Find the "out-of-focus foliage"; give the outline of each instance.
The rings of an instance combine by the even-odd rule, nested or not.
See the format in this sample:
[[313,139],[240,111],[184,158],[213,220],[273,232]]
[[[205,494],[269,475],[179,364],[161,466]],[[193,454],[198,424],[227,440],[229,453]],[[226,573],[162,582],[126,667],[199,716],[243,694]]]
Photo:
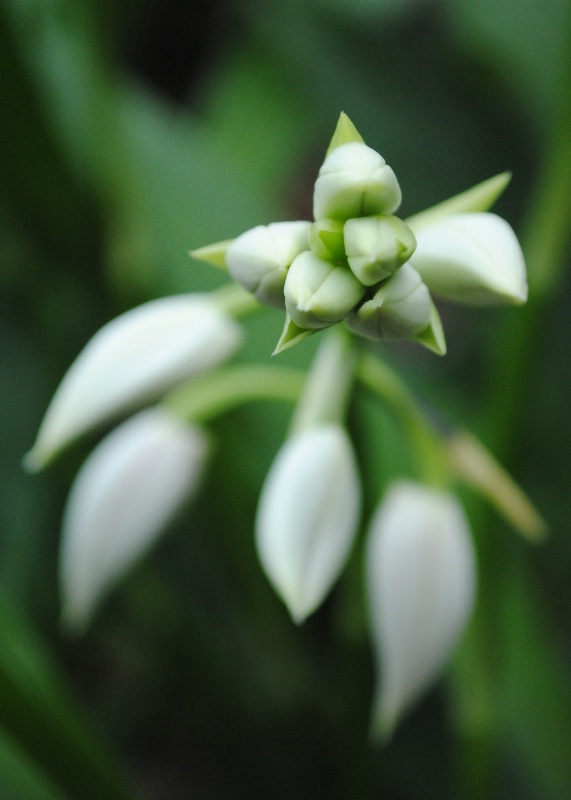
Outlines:
[[[567,490],[571,372],[568,351],[568,216],[570,176],[570,4],[565,0],[354,0],[217,0],[213,2],[170,0],[5,0],[0,7],[0,487],[0,795],[18,800],[89,798],[329,798],[566,800],[571,794],[571,588],[571,514]],[[288,408],[254,405],[226,415],[212,426],[219,445],[201,496],[109,601],[85,638],[69,642],[58,629],[57,550],[62,506],[71,478],[95,439],[76,447],[45,474],[31,478],[19,467],[51,395],[71,360],[101,324],[137,302],[172,293],[220,286],[224,275],[188,258],[188,250],[276,219],[310,218],[312,183],[340,111],[348,112],[363,136],[395,169],[404,193],[403,214],[411,214],[508,168],[514,180],[497,206],[526,242],[532,296],[527,309],[469,312],[443,309],[450,353],[443,359],[400,345],[385,350],[418,393],[496,448],[552,527],[547,545],[533,549],[475,504],[471,509],[482,573],[478,611],[447,683],[434,690],[383,751],[368,742],[369,702],[375,677],[365,627],[360,548],[326,607],[300,629],[293,627],[261,574],[253,548],[253,519],[260,485],[288,426]],[[386,478],[408,468],[401,440],[384,410],[362,397],[351,414],[370,514]],[[240,358],[267,361],[282,320],[269,310],[247,323],[248,342]],[[280,357],[287,364],[307,364],[316,346],[312,339]]]

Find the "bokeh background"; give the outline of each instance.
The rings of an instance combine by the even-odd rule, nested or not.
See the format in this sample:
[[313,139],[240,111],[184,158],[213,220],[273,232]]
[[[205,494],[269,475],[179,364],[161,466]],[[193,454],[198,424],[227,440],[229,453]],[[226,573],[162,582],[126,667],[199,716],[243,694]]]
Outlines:
[[[569,357],[571,141],[571,8],[565,0],[4,0],[0,3],[0,796],[9,800],[163,800],[315,797],[395,800],[568,800],[571,796],[571,509],[569,495],[571,370]],[[58,625],[57,556],[61,513],[73,475],[98,437],[76,445],[44,474],[30,477],[20,468],[50,398],[67,366],[100,325],[120,312],[159,295],[215,288],[225,276],[188,258],[189,249],[236,235],[257,223],[310,217],[312,184],[341,109],[395,169],[404,192],[403,215],[410,214],[508,168],[513,181],[496,208],[522,237],[529,267],[531,300],[524,309],[475,310],[441,307],[450,351],[444,360],[409,346],[382,350],[443,425],[469,427],[493,448],[546,517],[551,535],[543,546],[531,546],[466,493],[480,557],[480,598],[475,618],[445,678],[403,723],[389,747],[377,748],[368,739],[369,707],[374,678],[362,593],[360,546],[330,600],[302,629],[295,628],[259,570],[251,528],[260,484],[287,427],[289,408],[255,405],[227,414],[212,426],[219,445],[201,495],[107,601],[88,632],[76,641],[63,635]],[[389,415],[358,397],[351,416],[370,513],[388,477],[407,470],[407,456]],[[267,361],[281,329],[281,316],[269,310],[246,322],[249,337],[239,359]],[[313,339],[283,356],[284,364],[307,365],[315,348]]]

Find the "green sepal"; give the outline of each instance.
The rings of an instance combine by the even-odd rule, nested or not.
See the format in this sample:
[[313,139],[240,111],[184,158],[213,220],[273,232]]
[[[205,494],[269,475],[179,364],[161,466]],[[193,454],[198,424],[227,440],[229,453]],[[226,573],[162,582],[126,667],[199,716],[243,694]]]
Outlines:
[[318,331],[318,329],[308,329],[298,326],[290,317],[286,312],[285,324],[280,338],[272,355],[277,355],[294,346]]
[[234,240],[230,239],[190,251],[190,255],[196,259],[207,263],[221,269],[227,270],[226,258],[226,254],[229,247]]
[[429,325],[422,331],[414,337],[414,341],[420,344],[438,355],[445,355],[447,351],[447,347],[443,328],[439,313],[433,302],[432,303],[431,316]]
[[335,149],[340,146],[347,143],[354,142],[364,143],[363,139],[350,119],[344,112],[341,112],[336,128],[326,153],[326,157]]
[[445,217],[459,213],[481,212],[489,210],[501,195],[508,185],[511,179],[511,172],[504,172],[484,181],[469,189],[457,195],[408,218],[406,222],[415,234],[420,232]]

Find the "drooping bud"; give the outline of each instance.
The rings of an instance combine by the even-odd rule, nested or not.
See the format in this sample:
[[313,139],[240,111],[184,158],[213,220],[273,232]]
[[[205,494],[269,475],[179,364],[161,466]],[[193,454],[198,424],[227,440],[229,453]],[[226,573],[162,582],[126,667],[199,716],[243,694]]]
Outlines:
[[64,515],[60,562],[64,622],[71,628],[80,628],[86,624],[105,593],[152,545],[181,504],[194,490],[202,474],[207,450],[207,439],[199,429],[186,425],[160,408],[142,411],[112,431],[90,455],[80,470],[71,489]]
[[260,225],[247,231],[233,240],[226,252],[226,262],[228,271],[232,278],[253,294],[261,303],[283,309],[284,305],[283,289],[288,269],[297,255],[309,247],[308,236],[311,223],[304,221],[270,223],[268,226]]
[[345,563],[356,534],[360,507],[360,487],[355,460],[349,439],[342,426],[331,424],[309,429],[288,440],[281,449],[268,474],[260,497],[256,525],[257,548],[261,562],[270,581],[287,606],[294,620],[300,623],[322,603]]
[[331,218],[343,221],[361,216],[393,213],[400,204],[402,197],[398,182],[393,171],[376,151],[361,142],[349,142],[334,149],[326,158],[320,170],[314,187],[313,210],[315,219]]
[[448,660],[471,613],[475,594],[475,556],[466,518],[460,505],[452,495],[410,482],[399,482],[390,489],[371,523],[366,557],[369,603],[373,637],[380,668],[379,688],[373,714],[373,725],[380,733],[389,734],[407,710],[430,685]]
[[411,264],[415,267],[430,290],[451,301],[474,305],[492,305],[502,303],[523,304],[527,299],[527,284],[525,263],[522,251],[514,232],[507,222],[495,214],[483,212],[450,215],[421,230],[417,235],[418,247],[411,259]]
[[388,277],[411,257],[416,247],[416,240],[414,234],[404,221],[392,215],[379,216],[350,219],[345,223],[344,230],[345,250],[349,266],[361,283],[367,286],[371,286]]
[[313,253],[320,258],[334,262],[345,261],[345,254],[343,230],[343,223],[337,220],[327,219],[318,219],[311,226],[309,234],[309,245]]
[[209,295],[190,294],[164,298],[148,302],[117,317],[98,331],[66,373],[46,413],[33,448],[25,459],[25,466],[33,470],[42,468],[57,452],[79,436],[117,414],[149,402],[184,380],[220,364],[234,352],[241,340],[241,328],[233,319],[221,310]]
[[433,306],[429,292],[416,271],[409,264],[405,264],[383,283],[372,299],[366,301],[346,318],[347,325],[353,332],[369,338],[390,340],[413,339],[430,324]]
[[344,318],[357,304],[363,296],[365,289],[347,267],[334,265],[320,258],[308,251],[298,255],[289,269],[284,288],[286,309],[293,321],[300,327],[314,329],[326,327]]

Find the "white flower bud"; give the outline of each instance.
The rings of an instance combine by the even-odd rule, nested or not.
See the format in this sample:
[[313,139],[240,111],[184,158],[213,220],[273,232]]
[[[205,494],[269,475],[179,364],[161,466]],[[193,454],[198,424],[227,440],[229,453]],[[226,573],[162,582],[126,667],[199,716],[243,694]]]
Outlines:
[[317,256],[323,259],[335,262],[345,259],[345,255],[343,229],[343,223],[337,220],[327,219],[318,219],[311,226],[309,234],[309,245],[313,253]]
[[266,226],[260,225],[238,236],[230,245],[226,253],[226,262],[229,273],[233,279],[254,295],[262,303],[283,309],[284,305],[283,288],[289,266],[297,255],[309,247],[308,236],[311,223],[306,221],[272,223]]
[[65,375],[46,413],[33,448],[24,462],[31,469],[39,469],[67,444],[97,425],[124,411],[151,401],[187,378],[214,367],[231,356],[241,341],[241,328],[233,319],[220,310],[208,296],[192,294],[164,298],[152,301],[129,311],[108,323],[95,334]]
[[375,285],[390,275],[410,258],[416,248],[416,238],[405,222],[394,216],[382,215],[347,220],[344,227],[345,250],[349,266],[361,283],[367,286]]
[[301,328],[323,328],[341,320],[353,309],[363,296],[365,289],[347,267],[334,265],[320,258],[308,251],[300,254],[294,261],[289,269],[284,288],[286,308],[292,320]]
[[261,562],[270,581],[287,606],[294,620],[300,623],[321,604],[343,567],[356,534],[360,507],[360,485],[353,451],[347,433],[339,425],[327,425],[310,429],[291,438],[283,445],[268,474],[261,494],[256,523],[257,547]]
[[409,264],[405,264],[383,283],[372,299],[365,302],[345,319],[349,329],[360,335],[375,339],[395,340],[406,339],[413,339],[430,324],[433,306],[428,290],[415,270]]
[[152,545],[181,504],[194,490],[202,474],[207,450],[207,438],[198,428],[189,427],[157,407],[139,413],[112,431],[90,455],[80,470],[71,489],[64,515],[60,568],[64,623],[73,628],[80,628],[86,624],[105,593]]
[[451,301],[476,305],[490,305],[505,302],[520,304],[527,300],[527,284],[525,263],[522,251],[514,232],[507,222],[495,214],[482,212],[455,214],[445,217],[420,231],[417,236],[418,246],[410,261],[430,290]]
[[398,182],[393,171],[376,151],[361,142],[349,142],[334,149],[326,158],[320,170],[314,187],[313,210],[315,219],[330,218],[344,221],[351,218],[380,214],[391,214],[399,207],[402,197]]
[[475,557],[468,525],[461,506],[452,495],[410,482],[403,481],[392,486],[371,523],[366,556],[369,603],[373,637],[380,666],[380,686],[374,711],[374,723],[379,730],[389,733],[402,715],[432,683],[450,656],[470,616],[475,596]]

